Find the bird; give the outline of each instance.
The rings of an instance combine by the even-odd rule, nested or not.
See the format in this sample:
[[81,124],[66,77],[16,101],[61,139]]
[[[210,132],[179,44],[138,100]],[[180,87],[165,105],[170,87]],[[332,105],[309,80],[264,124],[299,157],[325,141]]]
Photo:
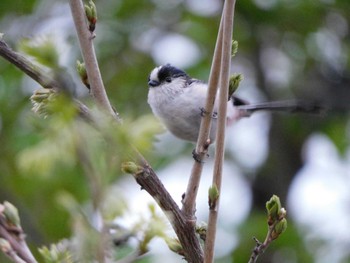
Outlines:
[[[173,135],[185,141],[196,142],[199,134],[201,120],[205,111],[205,107],[208,85],[206,82],[191,77],[183,70],[169,64],[165,64],[154,68],[150,73],[148,79],[148,84],[149,88],[147,101],[153,113],[165,126]],[[315,104],[302,101],[295,101],[291,100],[267,102],[252,104],[234,95],[230,95],[227,102],[227,118],[228,122],[243,117],[247,117],[257,111],[267,110],[278,111],[318,113],[321,111],[321,107]],[[215,141],[217,126],[218,97],[217,95],[212,115],[212,123],[209,135],[210,143]]]

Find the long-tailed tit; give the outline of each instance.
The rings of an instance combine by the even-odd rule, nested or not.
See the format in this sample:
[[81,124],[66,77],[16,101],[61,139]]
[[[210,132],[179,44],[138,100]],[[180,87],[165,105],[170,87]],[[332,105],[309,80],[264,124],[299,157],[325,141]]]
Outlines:
[[[182,70],[168,64],[153,69],[149,76],[148,83],[149,87],[148,102],[153,112],[161,121],[172,134],[181,139],[189,141],[196,142],[198,137],[200,127],[201,119],[203,115],[206,99],[208,85],[204,82],[190,77]],[[250,116],[253,112],[261,110],[272,110],[296,112],[298,111],[309,112],[317,112],[321,109],[316,106],[305,103],[294,101],[279,101],[256,104],[250,104],[232,95],[228,100],[227,105],[227,116],[228,120],[238,119],[240,117]],[[216,134],[217,119],[216,121],[218,105],[217,106],[218,98],[214,106],[214,112],[212,116],[212,122],[210,134],[210,142],[214,142]]]

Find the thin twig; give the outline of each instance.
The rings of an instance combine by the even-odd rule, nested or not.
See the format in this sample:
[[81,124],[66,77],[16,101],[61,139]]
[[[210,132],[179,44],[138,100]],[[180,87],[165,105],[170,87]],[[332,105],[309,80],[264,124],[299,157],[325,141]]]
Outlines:
[[[225,146],[225,136],[227,113],[227,98],[229,83],[230,63],[232,44],[232,37],[233,23],[235,0],[226,0],[224,9],[223,20],[222,48],[221,65],[219,88],[220,88],[219,99],[218,117],[217,126],[215,159],[214,163],[213,180],[212,185],[216,187],[220,196],[221,192],[222,174]],[[219,206],[219,196],[214,206],[210,208],[206,240],[205,245],[205,255],[204,262],[209,263],[213,262],[214,254],[214,248],[216,233],[216,228]]]
[[0,42],[0,56],[1,56],[12,64],[14,65],[22,71],[27,75],[40,84],[42,87],[50,89],[59,90],[59,83],[56,81],[50,78],[47,73],[45,73],[26,58],[20,54],[12,50],[6,43],[6,42],[1,39]]
[[277,221],[271,226],[269,226],[268,232],[265,239],[263,243],[262,243],[256,238],[255,237],[253,238],[256,243],[256,245],[253,251],[252,252],[250,259],[248,262],[249,263],[256,263],[259,256],[260,255],[264,253],[264,252],[271,243],[273,240],[272,236],[272,231],[277,223],[279,221]]
[[[21,54],[12,50],[4,40],[0,40],[0,56],[1,56],[19,69],[39,84],[44,88],[48,89],[52,89],[58,91],[65,90],[69,90],[69,87],[64,87],[65,83],[61,83],[55,79],[49,77],[47,73],[46,73],[39,67],[35,65]],[[74,103],[76,104],[79,114],[82,118],[90,122],[92,121],[92,116],[89,108],[81,102],[74,98]]]
[[73,19],[75,24],[83,58],[85,63],[87,73],[91,89],[91,95],[95,98],[97,105],[106,111],[119,120],[118,115],[113,109],[110,103],[106,93],[97,61],[93,44],[93,38],[89,29],[86,21],[86,17],[83,4],[81,0],[71,0],[69,1]]
[[207,153],[209,133],[211,125],[212,118],[212,114],[216,97],[219,81],[219,75],[221,67],[222,41],[222,32],[223,16],[221,20],[217,39],[209,78],[208,87],[207,97],[205,107],[205,111],[206,113],[202,119],[199,132],[195,153],[197,155],[198,159],[194,162],[184,198],[182,210],[185,215],[189,220],[194,221],[195,210],[197,193],[199,188],[200,181],[203,165],[203,160],[206,156]]
[[[25,236],[21,228],[16,228],[16,231],[10,231],[11,227],[9,227],[6,221],[2,215],[0,215],[0,237],[8,241],[12,249],[18,257],[22,259],[24,262],[29,263],[38,263],[29,249],[24,239]],[[10,257],[10,254],[6,255]]]

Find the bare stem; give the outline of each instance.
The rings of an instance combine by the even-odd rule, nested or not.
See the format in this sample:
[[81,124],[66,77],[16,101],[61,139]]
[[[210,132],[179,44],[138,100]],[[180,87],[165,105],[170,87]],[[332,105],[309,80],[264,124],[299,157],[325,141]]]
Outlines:
[[248,262],[249,263],[256,263],[259,256],[260,255],[264,252],[271,243],[273,240],[272,236],[272,231],[274,228],[277,222],[277,221],[271,226],[269,226],[268,232],[265,239],[263,243],[259,242],[256,238],[253,238],[256,243],[256,245],[253,251],[252,252],[250,259]]
[[118,114],[114,112],[106,93],[97,61],[93,44],[93,38],[90,31],[88,30],[88,26],[86,21],[86,17],[83,4],[81,0],[70,0],[69,2],[79,41],[83,58],[84,60],[88,77],[91,88],[92,95],[95,99],[98,106],[104,110],[108,112],[113,116],[118,119]]
[[216,97],[219,82],[219,78],[221,66],[222,46],[222,35],[223,31],[222,26],[223,22],[223,18],[222,16],[220,25],[216,44],[209,78],[207,96],[205,108],[206,115],[202,119],[198,138],[195,152],[197,155],[199,161],[195,161],[192,168],[184,199],[183,200],[183,205],[182,210],[185,216],[190,220],[194,220],[195,211],[196,203],[196,199],[201,177],[203,165],[203,160],[205,159],[208,147],[210,142],[208,142],[210,128],[211,126],[212,114]]
[[[59,91],[60,90],[68,90],[68,87],[63,87],[64,83],[61,83],[55,79],[50,78],[47,73],[43,72],[40,68],[32,63],[26,58],[22,55],[14,51],[7,45],[5,41],[0,40],[0,56],[1,56],[19,69],[23,72],[30,77],[44,88],[51,89]],[[81,117],[90,122],[92,121],[92,117],[89,108],[79,101],[74,99],[76,105],[79,113]]]
[[34,80],[39,83],[42,87],[52,89],[58,90],[59,88],[59,83],[51,78],[36,66],[32,63],[26,58],[20,54],[14,51],[7,45],[5,41],[1,40],[0,41],[0,56],[1,56],[12,64],[14,65]]
[[[15,230],[13,226],[9,226],[4,217],[0,214],[0,237],[6,240],[10,244],[12,252],[11,253],[7,253],[7,256],[11,258],[14,262],[21,262],[20,259],[24,262],[29,263],[37,263],[36,259],[34,257],[28,247],[24,239],[25,236],[21,228],[16,227]],[[9,256],[13,255],[13,257]]]
[[[216,139],[216,146],[214,166],[213,176],[213,180],[212,184],[216,186],[220,197],[221,192],[222,172],[224,158],[225,142],[225,137],[227,109],[227,97],[229,84],[230,64],[233,23],[235,0],[226,0],[224,8],[223,21],[222,47],[221,66],[219,88],[220,86],[217,130]],[[205,247],[205,255],[204,262],[209,263],[213,262],[214,254],[214,249],[216,233],[216,228],[219,206],[219,197],[215,202],[215,206],[211,207],[209,214],[209,218],[207,232]]]

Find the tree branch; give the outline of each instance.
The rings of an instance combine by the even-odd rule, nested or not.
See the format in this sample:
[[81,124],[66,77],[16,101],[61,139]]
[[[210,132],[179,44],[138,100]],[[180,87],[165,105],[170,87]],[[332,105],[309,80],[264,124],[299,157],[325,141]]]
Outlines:
[[25,236],[20,226],[10,225],[7,221],[2,211],[0,211],[0,237],[7,241],[9,246],[6,250],[3,246],[0,250],[4,251],[7,256],[14,262],[37,263],[36,259],[34,257],[28,247],[24,239]]
[[82,55],[84,60],[89,81],[91,88],[91,93],[95,100],[98,106],[104,110],[109,113],[119,121],[118,113],[114,111],[110,103],[106,93],[97,61],[93,44],[93,38],[91,33],[88,29],[88,26],[86,21],[86,17],[83,4],[81,0],[69,0],[71,10],[81,49]]
[[48,74],[43,72],[43,71],[32,63],[26,58],[20,54],[12,50],[6,43],[6,42],[1,39],[0,40],[0,56],[1,56],[12,64],[14,65],[22,71],[31,78],[37,82],[43,87],[49,89],[59,90],[60,86],[58,82],[54,80],[47,76]]
[[214,254],[214,248],[216,233],[216,228],[219,206],[219,198],[221,193],[222,175],[222,171],[224,159],[225,143],[225,137],[227,113],[227,97],[229,85],[230,63],[231,56],[233,23],[235,0],[226,0],[225,3],[223,18],[223,34],[221,35],[222,39],[221,68],[219,82],[219,86],[220,90],[219,95],[219,101],[218,116],[216,140],[216,146],[214,166],[212,186],[216,188],[218,195],[216,199],[212,200],[212,205],[210,206],[207,233],[205,245],[205,255],[204,262],[207,263],[213,262]]
[[[46,73],[39,67],[35,65],[29,60],[19,53],[14,51],[10,48],[6,42],[0,39],[0,55],[9,62],[14,65],[44,88],[51,89],[56,91],[69,90],[69,88],[64,86],[66,83],[62,83],[55,79],[49,77],[47,73]],[[73,100],[77,107],[80,117],[90,122],[92,121],[91,113],[89,108],[77,99],[73,99]]]
[[185,215],[189,220],[194,221],[196,206],[196,200],[197,194],[199,187],[203,165],[203,160],[205,159],[210,142],[208,141],[212,118],[212,114],[216,97],[219,82],[219,78],[221,67],[222,45],[222,37],[223,31],[222,27],[223,23],[223,16],[222,16],[219,28],[211,69],[209,78],[207,96],[205,108],[205,113],[206,113],[202,119],[200,127],[199,134],[195,151],[196,159],[193,165],[186,192],[183,201],[183,205],[182,210]]
[[171,196],[148,163],[143,159],[142,170],[134,175],[137,182],[141,185],[142,189],[146,190],[157,202],[159,206],[168,218],[182,246],[184,252],[184,256],[187,261],[191,263],[203,263],[203,253],[201,248],[193,226],[188,223],[187,219],[181,211]]

